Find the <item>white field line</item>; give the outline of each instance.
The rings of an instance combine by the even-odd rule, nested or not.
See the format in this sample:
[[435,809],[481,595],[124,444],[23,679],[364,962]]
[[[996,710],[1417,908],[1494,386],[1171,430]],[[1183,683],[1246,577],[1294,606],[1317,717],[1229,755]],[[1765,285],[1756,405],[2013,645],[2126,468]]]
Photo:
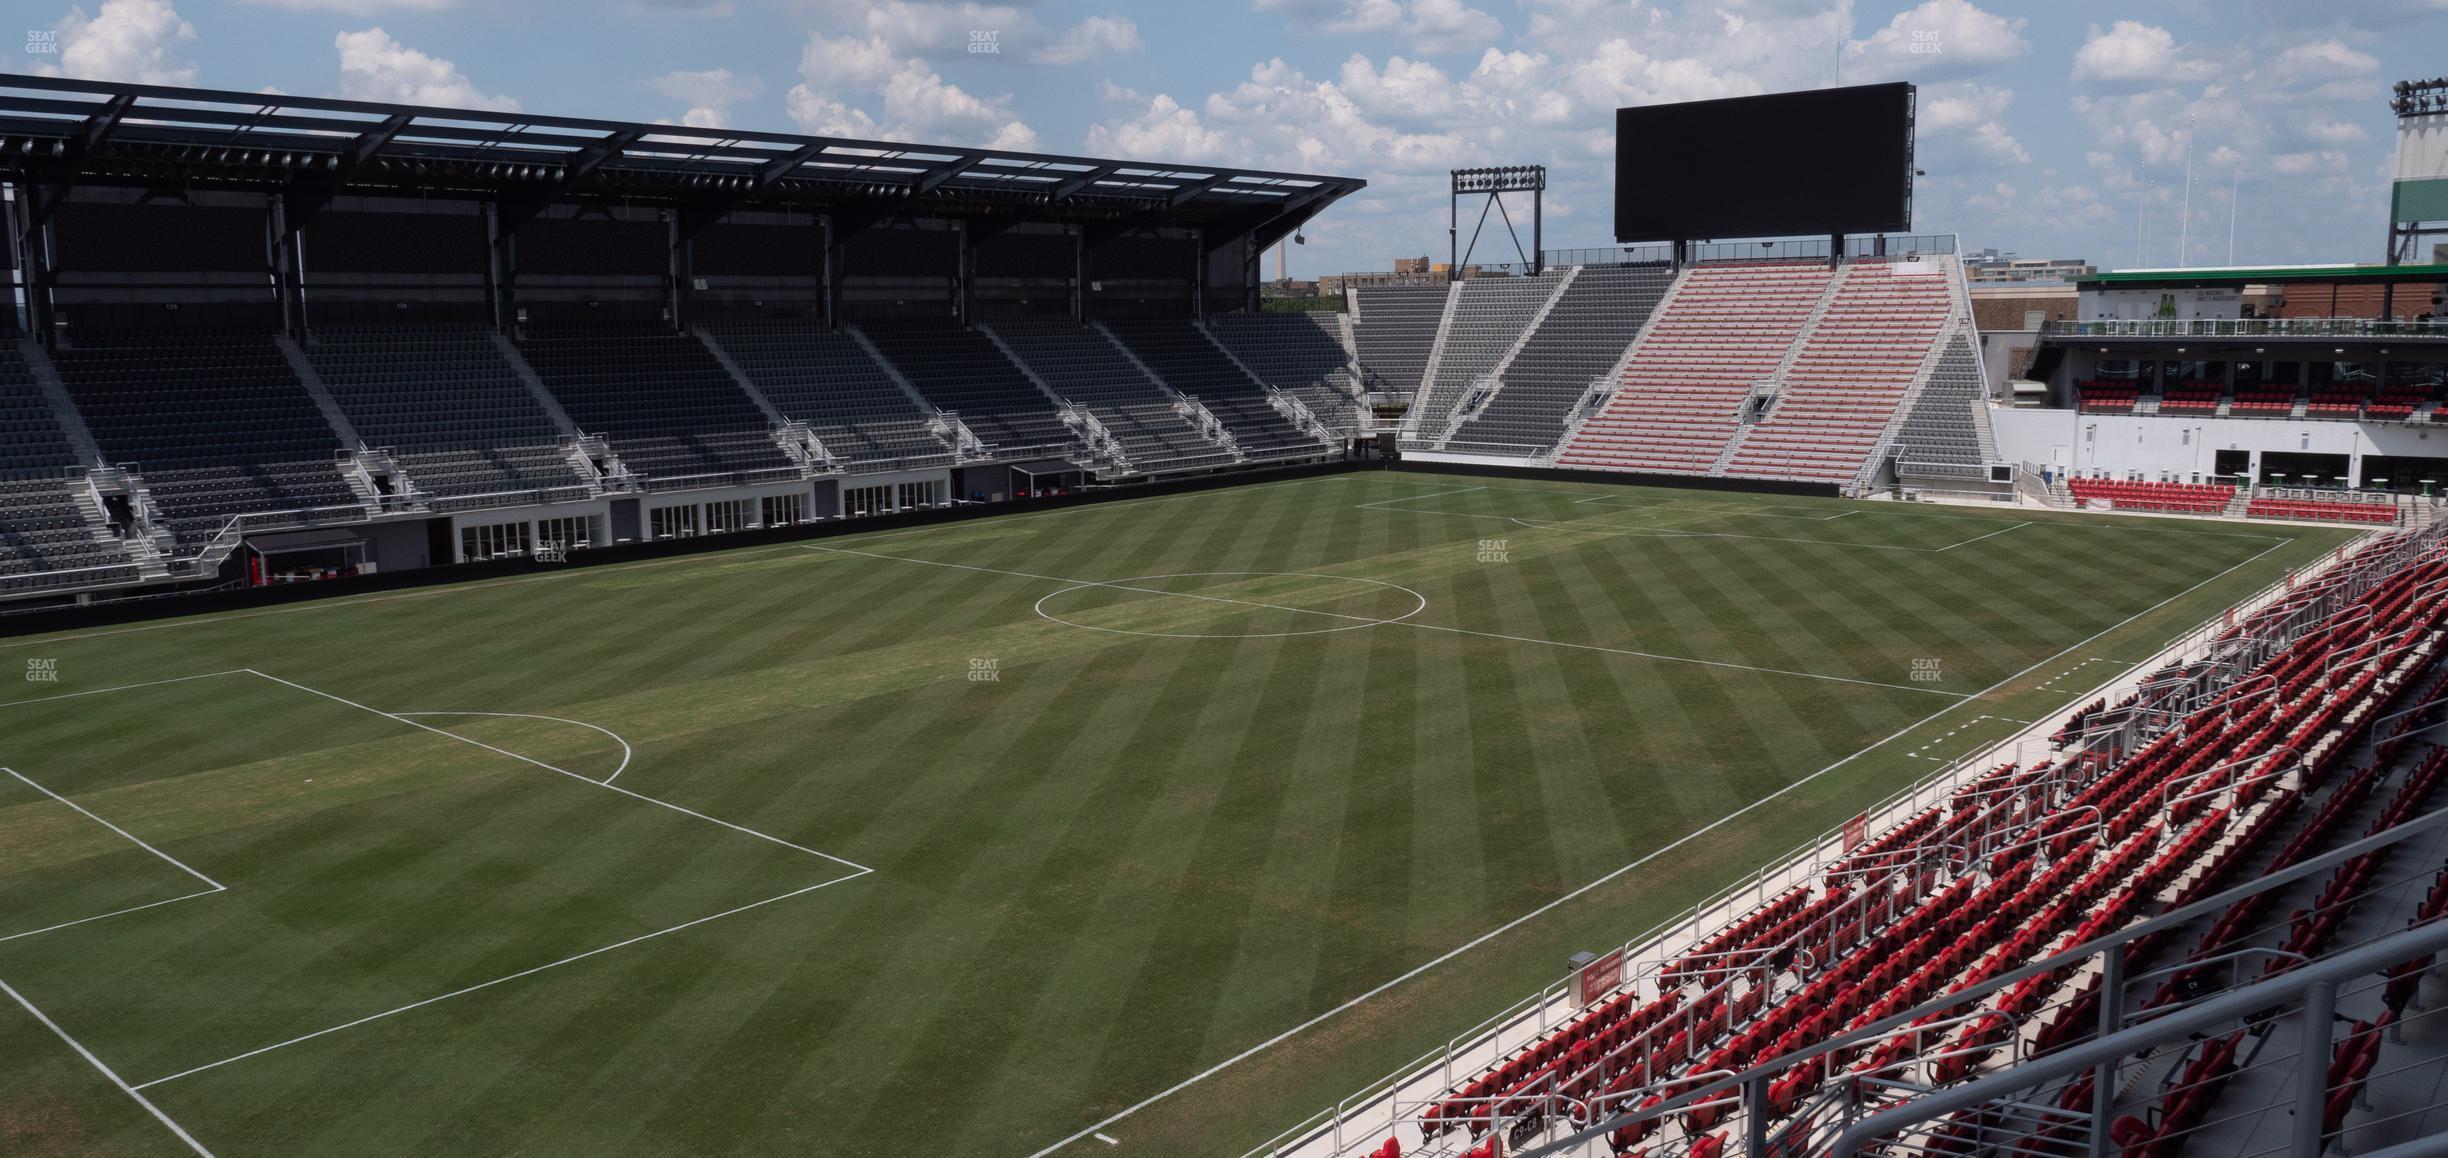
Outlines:
[[67,928],[201,897],[213,895],[227,890],[223,888],[201,890],[158,901],[137,905],[24,932],[0,936],[0,943],[34,936]]
[[[1950,705],[1910,724],[1892,734],[1733,811],[1638,858],[1301,1023],[1224,1060],[1032,1154],[1029,1158],[1043,1158],[1081,1140],[1409,981],[1638,868],[1786,794],[1907,735],[1962,705]],[[2025,675],[2205,587],[2295,540],[2286,538],[2166,599],[1997,681],[1972,698],[1990,694]]]
[[422,711],[418,712],[394,713],[400,717],[474,717],[535,719],[566,724],[593,730],[613,739],[621,747],[623,754],[618,765],[612,773],[604,777],[601,782],[608,784],[629,766],[633,757],[633,748],[623,737],[607,728],[587,722],[533,713],[458,711]]
[[[1251,608],[1310,614],[1360,622],[1365,625],[1376,625],[1387,621],[1379,617],[1359,616],[1316,609],[1274,604],[1130,585],[1125,583],[1070,579],[1061,577],[921,559],[910,557],[803,544],[803,549],[889,561],[926,564],[932,566],[1060,583],[1078,587],[1091,587],[1158,595],[1166,595]],[[1319,578],[1351,578],[1319,574]],[[1425,608],[1425,597],[1421,597],[1421,606],[1412,613]]]
[[631,798],[656,805],[847,867],[852,871],[809,886],[586,951],[480,983],[387,1010],[131,1086],[121,1085],[132,1093],[147,1088],[495,986],[673,933],[862,877],[874,871],[867,866],[579,774],[516,753],[407,718],[405,714],[386,712],[255,669],[242,669],[252,675],[530,764]]
[[1998,536],[2033,524],[2027,521],[2014,524],[1978,537],[1951,544],[1935,550],[1942,553]]
[[[560,579],[573,574],[607,574],[644,568],[739,560],[758,555],[792,549],[796,544],[722,550],[592,568],[577,572],[555,572],[485,579],[398,593],[314,600],[297,605],[251,612],[210,613],[159,623],[65,635],[47,635],[18,639],[0,639],[0,649],[13,649],[323,610],[408,599],[427,598],[494,589],[501,586]],[[1281,481],[1214,492],[1205,491],[1160,498],[1126,500],[1023,515],[997,516],[991,522],[1011,522],[1069,514],[1128,509],[1194,498],[1347,479],[1349,474]],[[842,537],[863,540],[929,532],[963,524],[948,523],[895,532],[853,533]]]
[[672,803],[557,767],[524,755],[388,712],[255,669],[249,668],[250,674],[354,708],[391,719],[411,727],[455,740],[640,801],[652,804],[856,870],[854,876],[874,871],[867,866]]
[[1972,695],[1913,685],[1901,685],[1881,681],[1678,656],[1588,644],[1544,639],[1415,622],[1405,622],[1401,625],[1429,631],[1437,631],[1524,643],[1629,656],[1669,662],[1691,664],[1905,691],[1964,700]]
[[1079,587],[1097,587],[1194,599],[1361,621],[1368,626],[1401,626],[1522,643],[1615,654],[1663,662],[1687,664],[1906,691],[1957,698],[1969,698],[1965,693],[1795,670],[1769,668],[1745,664],[1498,633],[1399,619],[1393,620],[1356,616],[1315,609],[1260,603],[1181,592],[915,558],[809,545],[804,549],[1066,584]]
[[1487,486],[1468,486],[1451,488],[1424,493],[1379,500],[1367,503],[1357,504],[1358,509],[1405,509],[1390,506],[1390,504],[1413,501],[1449,495],[1496,489],[1520,490],[1525,488],[1491,488]]
[[85,1061],[133,1099],[174,1134],[192,1151],[203,1158],[212,1158],[211,1152],[157,1106],[125,1081],[113,1070],[4,981],[0,981],[0,989],[82,1057]]
[[[2202,531],[2139,524],[2144,520],[2156,518],[2159,522],[2206,521],[2198,517],[2135,512],[2112,516],[2103,515],[2084,519],[2046,522],[2053,527],[2173,534],[2286,542],[2294,541],[2293,537],[2235,532]],[[1888,517],[1995,523],[1995,518],[1949,515],[1900,508],[1904,504],[1888,502],[1849,509],[1846,514],[1872,513]],[[1570,497],[1587,496],[1593,492],[1497,485],[1490,485],[1466,489],[1557,495]],[[2337,524],[2313,523],[2278,523],[2284,525],[2336,528]],[[2249,525],[2271,525],[2255,519]],[[1378,503],[1360,504],[1365,507],[1380,507]],[[1413,499],[1430,497],[1434,495],[1412,495]],[[1385,504],[1403,499],[1380,500]],[[1739,494],[1744,492],[1709,492],[1714,493]],[[1596,497],[1612,497],[1600,492]]]
[[1343,481],[1355,476],[1346,473],[1324,477],[1280,481],[1214,491],[1203,491],[1158,498],[1139,499],[1087,505],[1021,515],[998,516],[966,523],[948,523],[888,532],[853,533],[840,537],[846,541],[864,542],[941,531],[964,526],[981,527],[1067,515],[1116,511],[1204,497],[1220,497],[1224,495],[1326,482]]
[[0,769],[45,796],[72,809],[158,858],[188,874],[215,891],[223,891],[226,887],[203,873],[171,856],[107,820],[23,775],[12,768]]
[[1735,510],[1724,508],[1666,502],[1629,502],[1629,496],[1617,494],[1599,494],[1576,500],[1575,505],[1584,505],[1594,503],[1619,503],[1634,511],[1658,510],[1689,511],[1713,514],[1723,517],[1752,517],[1788,519],[1802,521],[1831,521],[1860,513],[1855,509],[1829,515],[1805,515],[1777,513],[1762,509]]
[[765,547],[695,553],[682,556],[594,567],[579,571],[551,572],[483,579],[389,594],[309,600],[295,605],[249,612],[207,613],[150,624],[65,635],[34,636],[21,639],[0,639],[0,649],[17,649],[132,634],[218,624],[265,617],[335,609],[410,599],[429,598],[494,590],[505,586],[560,579],[576,574],[607,574],[638,569],[725,560],[734,562],[754,555],[787,550],[790,544],[777,544]]
[[0,708],[10,707],[78,698],[121,691],[168,685],[231,675],[246,674],[248,669],[231,669],[221,671],[128,684],[33,698],[0,701]]
[[609,952],[853,880],[872,870],[861,869],[826,881],[586,951],[565,958],[346,1022],[135,1085],[130,1090],[142,1090],[393,1016],[486,989]]

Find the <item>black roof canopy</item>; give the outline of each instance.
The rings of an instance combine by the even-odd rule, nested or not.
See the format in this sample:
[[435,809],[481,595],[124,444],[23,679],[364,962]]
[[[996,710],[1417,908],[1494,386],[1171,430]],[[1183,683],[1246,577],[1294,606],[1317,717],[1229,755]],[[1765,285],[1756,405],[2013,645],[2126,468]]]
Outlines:
[[524,203],[609,201],[719,212],[735,208],[781,208],[861,214],[1004,218],[1198,227],[1223,238],[1253,231],[1269,241],[1366,183],[1356,178],[933,145],[0,74],[0,179],[48,186],[115,185],[306,194],[319,201],[339,193],[464,196]]

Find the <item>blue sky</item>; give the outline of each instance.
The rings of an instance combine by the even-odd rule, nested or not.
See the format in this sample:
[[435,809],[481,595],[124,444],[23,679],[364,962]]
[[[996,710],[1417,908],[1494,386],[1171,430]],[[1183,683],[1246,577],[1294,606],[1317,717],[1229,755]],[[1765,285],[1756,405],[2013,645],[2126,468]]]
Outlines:
[[6,68],[130,80],[1034,149],[1329,172],[1368,178],[1372,187],[1315,222],[1291,257],[1294,275],[1387,267],[1396,255],[1442,252],[1446,168],[1539,162],[1552,169],[1547,238],[1551,248],[1610,242],[1613,107],[1894,79],[1921,84],[1917,230],[1960,233],[1966,245],[2134,266],[2179,262],[2186,153],[2193,159],[2189,261],[2224,264],[2233,204],[2238,263],[2373,260],[2382,254],[2393,135],[2388,84],[2448,69],[2448,0],[1210,0],[1199,4],[1082,0],[601,0],[82,0],[74,7],[27,0],[28,31],[57,30],[57,53],[8,54]]

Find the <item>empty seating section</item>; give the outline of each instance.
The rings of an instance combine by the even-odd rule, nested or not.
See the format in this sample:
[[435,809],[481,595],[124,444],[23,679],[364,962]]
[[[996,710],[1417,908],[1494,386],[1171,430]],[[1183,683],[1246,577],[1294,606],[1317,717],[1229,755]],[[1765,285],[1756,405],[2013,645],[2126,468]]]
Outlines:
[[581,497],[587,484],[565,453],[562,435],[485,330],[474,327],[399,327],[333,327],[320,330],[306,351],[318,377],[362,440],[374,447],[391,449],[418,494],[444,498],[560,490],[560,497]]
[[1147,376],[1105,334],[1070,322],[1016,321],[995,322],[991,328],[1054,393],[1068,402],[1087,408],[1122,447],[1132,469],[1146,473],[1230,465],[1235,459],[1224,446],[1203,436],[1177,408],[1180,402]]
[[1428,359],[1452,289],[1450,285],[1358,287],[1349,291],[1354,304],[1354,342],[1366,389],[1408,393],[1420,388]]
[[2253,498],[2247,503],[2247,516],[2257,517],[2344,522],[2377,525],[2392,525],[2398,520],[2398,509],[2393,503],[2272,498]]
[[1109,322],[1108,329],[1173,390],[1196,399],[1228,429],[1242,453],[1253,458],[1287,458],[1320,455],[1326,448],[1274,408],[1262,384],[1253,379],[1193,323],[1186,321]]
[[2189,382],[2168,387],[2163,391],[2158,408],[2159,414],[2205,416],[2215,415],[2219,408],[2221,389],[2216,383]]
[[1559,455],[1559,465],[1591,468],[1705,475],[1739,431],[1743,408],[1753,388],[1773,376],[1827,288],[1833,271],[1821,263],[1707,265],[1690,270],[1632,352],[1605,407],[1580,427]]
[[2152,482],[2090,478],[2069,478],[2065,483],[2073,497],[2084,504],[2136,510],[2199,514],[2221,514],[2228,508],[2235,494],[2235,487],[2227,485]]
[[709,325],[706,332],[727,352],[735,365],[786,418],[805,423],[831,456],[858,469],[913,469],[950,464],[952,449],[930,428],[935,417],[906,395],[849,335],[807,323],[782,321],[738,321]]
[[1005,457],[1073,457],[1084,453],[1079,437],[1061,418],[1058,408],[987,336],[956,322],[895,322],[862,326],[862,331],[913,386],[938,409],[953,412],[997,455]]
[[80,464],[16,346],[0,342],[0,590],[63,586],[135,578],[126,550],[91,516],[90,503],[79,498],[85,484],[71,478]]
[[1917,266],[1933,272],[1898,273],[1898,264],[1862,261],[1845,266],[1836,293],[1785,371],[1777,397],[1763,419],[1748,427],[1724,471],[1732,475],[1848,482],[1860,472],[1945,330],[1954,307],[1952,263],[1936,259]]
[[95,516],[84,482],[53,477],[0,478],[0,592],[129,581],[138,576],[127,549]]
[[1351,373],[1352,353],[1343,346],[1339,315],[1310,312],[1217,315],[1207,320],[1208,329],[1223,346],[1267,383],[1297,397],[1326,425],[1346,433],[1358,431],[1359,384]]
[[[2375,750],[2361,742],[2394,706],[2438,698],[2448,604],[2425,590],[2448,580],[2435,538],[2392,537],[2370,546],[2226,629],[2211,647],[2255,659],[2220,683],[2195,683],[2218,664],[2181,662],[2149,674],[2112,714],[2157,723],[2124,746],[2062,751],[2027,768],[2010,762],[1965,780],[1772,896],[1624,972],[1623,981],[1520,1045],[1420,1072],[1450,1085],[1396,1109],[1397,1127],[1359,1142],[1385,1153],[1511,1153],[1592,1123],[1594,1102],[1619,1110],[1652,1105],[1776,1057],[1804,1052],[1796,1063],[1766,1076],[1767,1154],[1803,1153],[1806,1121],[1845,1123],[1924,1090],[1982,1075],[2001,1063],[2080,1042],[2098,1025],[2098,971],[2073,963],[1953,1004],[1848,1050],[1804,1050],[2228,888],[2253,871],[2269,873],[2345,843],[2394,768],[2408,771],[2366,832],[2416,817],[2448,782],[2448,751],[2419,740],[2437,715],[2401,720]],[[2274,950],[2268,972],[2329,948],[2351,907],[2381,880],[2377,853],[2335,869],[2312,908],[2281,917],[2268,892],[2238,902],[2208,930],[2190,960],[2205,962],[2201,978],[2169,975],[2151,1004],[2199,998],[2193,985],[2226,974],[2223,955],[2248,942]],[[2203,1035],[2176,1055],[2165,1100],[2117,1127],[2124,1154],[2172,1153],[2236,1071],[2240,1033]],[[2333,1118],[2372,1069],[2380,1031],[2414,998],[2428,960],[2389,972],[2386,994],[2317,1054],[2330,1065]],[[1712,1153],[1739,1101],[1730,1094],[1612,1132],[1613,1153]],[[2448,875],[2417,865],[2404,896],[2420,921],[2448,913]],[[2125,977],[2143,977],[2188,925],[2126,947]],[[2088,1115],[2090,1071],[2049,1089],[2050,1104]],[[1953,1120],[1932,1124],[1932,1140],[1966,1137]],[[2013,1147],[1997,1154],[2071,1154],[2065,1146]],[[2047,1119],[2024,1116],[2001,1127],[2031,1131]],[[1912,1153],[1974,1153],[1936,1143]],[[1853,1100],[1820,1102],[1829,1089]]]
[[[2291,388],[2277,389],[2238,388],[2229,408],[2229,417],[2287,418],[2293,415],[2296,402],[2295,392]],[[2087,403],[2084,409],[2090,409]]]
[[2140,387],[2128,382],[2086,381],[2077,385],[2081,411],[2099,413],[2129,413],[2133,411],[2140,396]]
[[2360,418],[2368,395],[2367,388],[2360,386],[2329,386],[2316,391],[2306,403],[2304,413],[2306,418],[2354,420]]
[[13,342],[0,340],[0,478],[35,476],[58,479],[81,464],[19,350]]
[[1969,336],[1960,332],[1950,336],[1931,377],[1897,434],[1902,474],[1970,481],[1985,480],[1989,454],[1982,442],[1975,412],[1986,404],[1977,359]]
[[599,329],[533,332],[520,343],[520,352],[580,430],[604,437],[630,473],[657,482],[717,483],[797,473],[795,464],[772,439],[772,424],[696,336],[660,330]]
[[1459,408],[1474,400],[1482,380],[1523,336],[1564,273],[1552,270],[1537,277],[1481,277],[1462,281],[1434,361],[1425,371],[1427,378],[1411,409],[1420,416],[1415,433],[1419,439],[1440,442]]
[[1445,449],[1464,452],[1524,456],[1544,454],[1553,449],[1592,383],[1614,367],[1653,313],[1673,281],[1672,268],[1664,265],[1582,267],[1501,375],[1499,392],[1449,439]]
[[165,335],[85,336],[54,356],[61,377],[103,454],[115,463],[137,468],[182,548],[201,547],[238,515],[250,514],[249,529],[313,517],[344,517],[358,501],[337,468],[340,441],[270,336],[181,334]]
[[2417,412],[2433,400],[2423,389],[2392,386],[2380,389],[2364,411],[2364,418],[2375,421],[2410,421]]

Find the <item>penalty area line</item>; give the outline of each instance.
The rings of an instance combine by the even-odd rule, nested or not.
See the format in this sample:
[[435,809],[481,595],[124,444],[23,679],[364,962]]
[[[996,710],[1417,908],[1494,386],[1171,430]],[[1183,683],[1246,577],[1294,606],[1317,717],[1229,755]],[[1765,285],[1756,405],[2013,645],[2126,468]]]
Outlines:
[[651,804],[854,869],[859,876],[874,870],[856,862],[650,796],[601,780],[570,771],[530,757],[409,718],[405,715],[385,711],[255,669],[244,669],[254,675],[343,705],[388,718],[414,728],[461,742],[637,800]]
[[616,950],[786,900],[862,877],[874,870],[866,868],[802,888],[573,955],[564,958],[326,1028],[124,1088],[133,1093],[258,1056],[530,976]]
[[[1961,707],[1961,702],[1939,709],[1880,740],[1741,807],[1716,820],[1368,990],[1033,1153],[1029,1158],[1044,1158],[1082,1140],[1404,984],[1741,817],[1872,752],[1885,747]],[[1968,699],[1978,699],[1995,693],[2017,680],[2210,585],[2296,540],[2283,539],[2195,584],[2007,676]]]
[[89,1050],[5,981],[0,981],[0,990],[34,1017],[96,1070],[135,1101],[180,1139],[192,1152],[205,1158],[212,1158],[212,1153],[171,1117],[127,1082]]

